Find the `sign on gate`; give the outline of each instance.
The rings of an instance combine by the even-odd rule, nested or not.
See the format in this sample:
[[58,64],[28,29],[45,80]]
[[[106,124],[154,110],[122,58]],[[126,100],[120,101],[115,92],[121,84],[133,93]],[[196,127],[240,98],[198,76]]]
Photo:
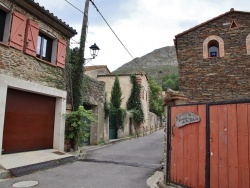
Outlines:
[[176,126],[180,128],[181,127],[186,126],[184,125],[195,123],[200,121],[200,117],[192,112],[185,112],[187,113],[183,113],[176,115],[175,122]]

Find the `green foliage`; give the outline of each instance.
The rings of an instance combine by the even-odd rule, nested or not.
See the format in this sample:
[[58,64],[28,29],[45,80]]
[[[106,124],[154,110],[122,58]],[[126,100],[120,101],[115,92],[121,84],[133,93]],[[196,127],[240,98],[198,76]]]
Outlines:
[[150,91],[149,96],[150,94],[149,101],[150,107],[150,111],[154,113],[159,116],[161,116],[163,114],[164,110],[163,103],[162,90],[161,86],[154,80],[155,79],[149,78]]
[[105,142],[103,138],[101,138],[99,142],[98,140],[98,145],[104,145],[105,143]]
[[140,126],[140,124],[144,122],[144,115],[142,107],[142,105],[140,97],[141,85],[136,82],[136,77],[135,75],[131,75],[130,80],[132,84],[132,88],[131,93],[126,105],[128,111],[129,110],[130,110],[132,114],[132,118],[136,125],[137,126],[136,129]]
[[[78,110],[77,111],[73,111],[70,113],[65,115],[66,119],[65,128],[65,140],[69,142],[71,146],[72,149],[73,147],[74,149],[75,145],[81,146],[81,142],[82,140],[87,141],[89,136],[89,129],[91,121],[92,122],[96,122],[95,118],[94,118],[91,110],[85,110],[83,106],[79,106]],[[87,123],[89,122],[85,120],[89,120],[90,123]]]
[[42,68],[46,74],[46,76],[42,77],[41,80],[43,82],[47,82],[51,87],[55,87],[58,89],[63,90],[67,90],[68,93],[70,93],[70,83],[69,76],[71,71],[70,58],[71,51],[68,44],[67,43],[66,54],[66,60],[65,67],[64,69],[56,67],[42,63],[39,61],[38,60],[39,64]]
[[162,86],[163,90],[167,90],[168,88],[172,89],[176,91],[179,90],[179,85],[178,74],[169,74],[171,75],[166,75],[162,80]]
[[120,107],[122,102],[122,93],[120,85],[119,79],[116,75],[115,79],[114,84],[112,88],[110,102],[111,107],[112,105],[113,110],[117,110],[121,108]]
[[123,128],[124,122],[125,119],[127,114],[125,109],[121,108],[119,108],[116,112],[116,125],[117,129]]
[[110,102],[110,112],[115,118],[116,128],[118,129],[123,127],[124,121],[126,116],[126,112],[125,110],[121,108],[122,98],[122,93],[118,76],[116,76],[115,79],[114,84],[112,88]]
[[81,59],[82,57],[83,59],[83,55],[81,55],[82,51],[78,48],[73,48],[75,49],[71,49],[71,60],[70,62],[72,67],[71,71],[72,87],[72,92],[73,102],[72,100],[73,106],[73,110],[78,109],[79,106],[83,104],[83,63]]
[[104,106],[104,114],[105,120],[108,116],[109,118],[110,108],[109,103],[107,101],[107,93],[105,93],[105,97]]

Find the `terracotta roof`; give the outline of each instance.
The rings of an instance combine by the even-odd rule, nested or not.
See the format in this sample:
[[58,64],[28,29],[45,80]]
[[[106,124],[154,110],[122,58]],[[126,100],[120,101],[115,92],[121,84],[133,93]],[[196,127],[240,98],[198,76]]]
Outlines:
[[30,5],[40,11],[42,14],[39,15],[39,13],[35,14],[36,15],[41,17],[41,15],[46,15],[46,16],[54,21],[61,26],[62,26],[68,30],[72,36],[76,35],[77,34],[76,30],[71,27],[67,24],[52,13],[48,10],[44,9],[46,8],[42,6],[39,6],[41,5],[33,0],[12,0],[16,3],[24,8],[28,9],[27,10],[27,11],[31,11],[27,5]]
[[176,38],[193,30],[203,26],[206,24],[208,24],[208,23],[216,20],[222,17],[231,13],[237,13],[250,14],[250,12],[238,11],[236,11],[232,8],[231,10],[222,14],[207,21],[195,26],[196,27],[193,27],[183,32],[176,35],[175,38]]
[[85,68],[85,71],[89,71],[101,69],[106,68],[108,71],[110,75],[111,73],[109,69],[108,69],[107,65],[97,65],[93,66],[87,66],[83,67]]

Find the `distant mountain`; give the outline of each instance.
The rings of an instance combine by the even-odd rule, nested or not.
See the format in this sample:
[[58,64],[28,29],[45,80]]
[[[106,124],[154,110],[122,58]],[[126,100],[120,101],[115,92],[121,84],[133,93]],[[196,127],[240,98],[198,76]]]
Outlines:
[[116,70],[112,72],[113,74],[130,73],[136,73],[140,72],[144,70],[149,76],[154,78],[154,79],[160,83],[161,83],[161,79],[168,74],[175,73],[179,72],[178,71],[178,65],[175,47],[173,46],[169,46],[158,49],[157,49],[139,58],[136,58],[120,67]]

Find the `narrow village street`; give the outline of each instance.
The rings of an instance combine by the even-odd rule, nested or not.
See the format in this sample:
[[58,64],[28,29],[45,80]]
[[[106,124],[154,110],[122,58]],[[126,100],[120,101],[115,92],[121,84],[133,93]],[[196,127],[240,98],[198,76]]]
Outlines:
[[35,187],[44,188],[143,188],[148,187],[146,183],[147,179],[153,174],[154,170],[160,167],[163,158],[164,132],[163,129],[147,136],[119,142],[96,149],[87,152],[85,159],[83,161],[79,161],[54,168],[38,172],[28,175],[4,181],[0,185],[1,188],[10,188],[15,183],[21,181],[37,181],[40,183]]

